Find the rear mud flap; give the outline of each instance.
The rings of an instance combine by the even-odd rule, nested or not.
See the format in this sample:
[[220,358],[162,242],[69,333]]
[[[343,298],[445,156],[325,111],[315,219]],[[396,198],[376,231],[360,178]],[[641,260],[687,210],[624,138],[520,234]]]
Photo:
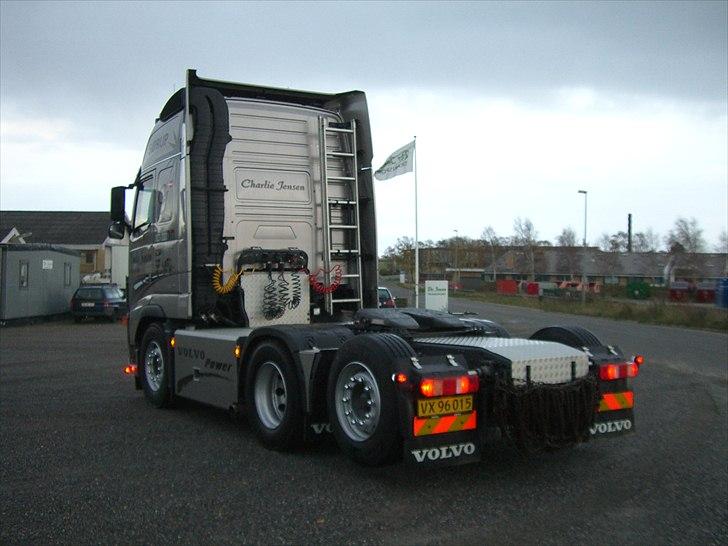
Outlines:
[[592,438],[599,438],[622,435],[635,432],[634,414],[633,409],[626,409],[621,410],[596,413],[595,421],[589,430]]
[[481,461],[481,450],[477,430],[433,435],[408,439],[404,441],[403,459],[406,463],[418,466],[436,467],[457,465]]

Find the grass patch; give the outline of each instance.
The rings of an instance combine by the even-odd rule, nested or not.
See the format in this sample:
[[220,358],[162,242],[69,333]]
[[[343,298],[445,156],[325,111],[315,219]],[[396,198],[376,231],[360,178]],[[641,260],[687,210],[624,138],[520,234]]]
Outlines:
[[551,312],[599,317],[621,320],[631,320],[643,323],[672,326],[679,326],[720,331],[724,332],[728,331],[728,310],[714,307],[674,304],[654,300],[642,303],[631,303],[598,298],[589,299],[584,306],[579,299],[569,300],[529,297],[521,295],[508,295],[489,292],[460,292],[456,294],[451,292],[451,296],[463,299],[530,308]]

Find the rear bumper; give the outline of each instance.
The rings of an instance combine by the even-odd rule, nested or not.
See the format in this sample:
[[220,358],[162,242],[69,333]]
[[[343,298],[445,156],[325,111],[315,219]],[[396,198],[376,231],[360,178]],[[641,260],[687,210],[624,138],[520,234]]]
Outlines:
[[597,378],[590,375],[566,384],[554,385],[533,384],[529,386],[484,385],[478,395],[476,425],[472,430],[417,436],[412,431],[417,418],[410,413],[410,421],[402,424],[410,430],[403,443],[403,455],[405,462],[420,466],[447,466],[480,461],[483,447],[501,436],[498,430],[525,452],[566,447],[593,439],[627,434],[635,431],[632,392],[600,394]]

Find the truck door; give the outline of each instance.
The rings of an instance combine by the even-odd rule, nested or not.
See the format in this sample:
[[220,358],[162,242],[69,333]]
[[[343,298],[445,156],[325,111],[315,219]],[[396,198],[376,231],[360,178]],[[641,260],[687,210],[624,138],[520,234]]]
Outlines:
[[141,176],[137,187],[133,212],[132,231],[130,235],[129,293],[128,298],[131,306],[150,293],[152,282],[154,247],[154,232],[153,227],[155,219],[155,204],[158,199],[155,186],[156,180],[156,170],[152,169]]
[[179,254],[180,239],[178,231],[179,186],[178,179],[179,161],[175,158],[170,158],[142,176],[137,190],[134,214],[133,230],[130,239],[130,302],[135,302],[147,296],[154,296],[155,302],[163,307],[167,316],[174,316],[178,299],[179,287]]

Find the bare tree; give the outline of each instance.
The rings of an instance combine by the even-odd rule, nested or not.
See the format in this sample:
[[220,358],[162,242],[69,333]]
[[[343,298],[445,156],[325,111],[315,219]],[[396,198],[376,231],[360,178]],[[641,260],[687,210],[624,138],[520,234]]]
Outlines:
[[530,278],[535,281],[535,248],[538,243],[538,233],[534,227],[532,222],[528,218],[522,219],[519,217],[514,220],[514,235],[513,240],[516,245],[522,247],[522,251],[527,261]]
[[638,232],[634,235],[633,244],[633,250],[636,252],[657,252],[660,247],[660,237],[651,227],[643,232]]
[[704,252],[706,245],[703,235],[703,231],[699,226],[697,221],[694,217],[689,219],[679,217],[675,222],[673,227],[665,238],[665,242],[668,248],[672,248],[677,242],[687,253],[693,253]]
[[493,227],[489,225],[482,232],[481,237],[489,251],[491,259],[493,275],[493,281],[497,280],[497,270],[496,263],[502,251],[503,241],[497,234]]
[[626,252],[628,247],[628,234],[622,230],[610,235],[604,232],[599,239],[599,245],[600,249],[606,252]]
[[557,246],[564,247],[572,247],[577,245],[577,236],[575,231],[570,225],[562,230],[561,234],[557,238]]
[[723,253],[728,253],[728,232],[724,229],[719,235],[718,240],[718,244],[716,244],[714,248],[716,252]]
[[610,238],[609,234],[605,233],[602,233],[598,240],[598,245],[601,250],[605,252],[609,252],[611,247],[610,242]]
[[399,237],[394,245],[387,248],[384,254],[385,258],[391,259],[393,267],[397,270],[404,269],[410,276],[410,278],[414,278],[414,252],[415,242],[414,238],[405,236]]

